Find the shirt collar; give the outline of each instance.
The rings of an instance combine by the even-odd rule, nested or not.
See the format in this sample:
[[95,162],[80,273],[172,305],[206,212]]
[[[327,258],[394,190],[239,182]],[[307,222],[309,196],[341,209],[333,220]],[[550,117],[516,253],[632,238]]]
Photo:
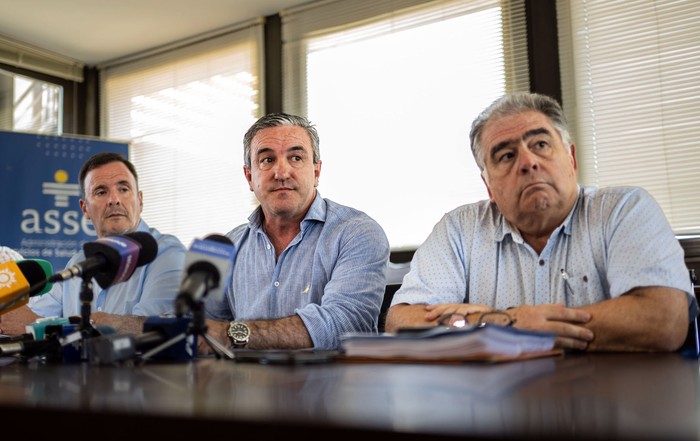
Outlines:
[[[303,230],[310,221],[316,221],[325,222],[327,214],[327,208],[325,202],[321,196],[319,191],[317,189],[316,195],[304,218],[301,223]],[[249,228],[253,231],[262,231],[262,222],[263,218],[262,207],[258,206],[251,214],[248,218],[249,224]]]

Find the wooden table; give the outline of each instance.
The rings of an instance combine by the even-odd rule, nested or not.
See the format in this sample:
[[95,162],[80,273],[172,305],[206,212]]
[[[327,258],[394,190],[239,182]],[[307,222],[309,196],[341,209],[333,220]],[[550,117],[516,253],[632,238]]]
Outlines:
[[317,365],[273,366],[208,358],[179,363],[150,362],[139,366],[95,366],[86,362],[70,364],[62,363],[14,362],[0,367],[0,407],[8,431],[13,424],[36,440],[40,436],[71,436],[126,441],[152,435],[159,440],[182,439],[200,440],[282,439],[329,439],[334,436],[357,436],[358,440],[431,439],[458,437],[465,439],[557,439],[699,440],[700,421],[698,383],[699,361],[674,354],[569,354],[562,356],[498,364],[465,364],[461,365],[357,363],[337,362]]

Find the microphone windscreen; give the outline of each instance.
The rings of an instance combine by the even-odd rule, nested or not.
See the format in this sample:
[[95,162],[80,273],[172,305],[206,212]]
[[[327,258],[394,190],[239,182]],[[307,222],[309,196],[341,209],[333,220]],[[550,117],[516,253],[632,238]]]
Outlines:
[[[45,271],[41,264],[34,260],[24,260],[17,262],[17,265],[30,286],[30,296],[35,294],[43,290],[47,284],[47,276]],[[52,270],[48,272],[50,277]]]
[[124,235],[127,237],[139,243],[141,247],[138,257],[137,266],[143,266],[155,260],[158,250],[158,245],[155,239],[151,234],[144,232],[134,232]]
[[[47,281],[53,274],[53,269],[52,265],[49,261],[41,259],[34,259],[42,268],[44,272],[45,278]],[[33,296],[38,295],[42,295],[50,291],[53,286],[53,282],[48,282],[37,292],[33,294],[34,288],[32,288],[32,292],[29,293]]]
[[206,240],[222,243],[228,245],[233,245],[233,242],[226,236],[218,234],[210,234],[203,239]]
[[126,235],[116,235],[103,237],[93,242],[88,242],[83,245],[85,256],[90,259],[97,259],[95,266],[98,270],[94,276],[99,285],[103,288],[122,282],[130,278],[136,268],[151,262],[157,253],[157,244],[151,235],[147,233],[133,233]]

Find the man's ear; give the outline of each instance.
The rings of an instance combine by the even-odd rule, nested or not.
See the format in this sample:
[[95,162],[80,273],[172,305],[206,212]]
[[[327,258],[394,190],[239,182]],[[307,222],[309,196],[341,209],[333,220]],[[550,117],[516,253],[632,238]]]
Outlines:
[[482,173],[480,176],[482,180],[482,181],[486,187],[488,194],[490,200],[493,201],[493,198],[492,193],[488,184],[487,181]]
[[243,167],[244,175],[249,185],[249,188],[251,192],[254,191],[252,183],[252,174],[250,169],[245,165]]
[[321,172],[322,161],[320,160],[315,164],[314,165],[314,172],[315,180],[314,187],[317,187],[319,183],[319,180]]
[[84,199],[80,198],[79,201],[80,208],[83,214],[86,218],[86,219],[91,220],[87,210],[87,203]]

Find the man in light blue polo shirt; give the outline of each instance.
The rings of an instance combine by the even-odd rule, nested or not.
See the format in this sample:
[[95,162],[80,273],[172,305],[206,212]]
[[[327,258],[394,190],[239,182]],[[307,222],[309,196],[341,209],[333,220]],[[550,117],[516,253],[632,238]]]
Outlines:
[[392,301],[386,324],[386,330],[443,323],[462,318],[472,324],[489,321],[521,328],[555,333],[558,347],[594,351],[674,351],[681,346],[698,309],[682,249],[662,211],[651,195],[642,189],[630,187],[596,188],[578,185],[575,147],[570,138],[562,109],[556,101],[542,95],[525,93],[506,96],[495,102],[474,121],[470,136],[474,155],[491,199],[462,206],[444,215],[415,254],[409,271]]
[[[79,179],[81,193],[80,206],[83,213],[92,223],[99,238],[130,233],[137,231],[150,233],[157,242],[158,250],[156,258],[150,263],[136,268],[128,280],[103,289],[93,279],[93,298],[90,318],[96,324],[111,326],[121,333],[141,333],[146,317],[174,313],[174,300],[180,288],[186,250],[182,243],[174,236],[162,233],[146,224],[141,218],[143,203],[142,193],[138,188],[138,176],[132,163],[118,154],[104,151],[89,158],[80,170]],[[81,315],[81,302],[80,297],[82,278],[76,277],[60,283],[55,283],[51,291],[41,296],[31,298],[28,304],[2,316],[2,330],[9,334],[20,334],[24,332],[24,326],[40,317],[64,317]],[[80,251],[69,260],[67,268],[86,259],[84,252]]]

